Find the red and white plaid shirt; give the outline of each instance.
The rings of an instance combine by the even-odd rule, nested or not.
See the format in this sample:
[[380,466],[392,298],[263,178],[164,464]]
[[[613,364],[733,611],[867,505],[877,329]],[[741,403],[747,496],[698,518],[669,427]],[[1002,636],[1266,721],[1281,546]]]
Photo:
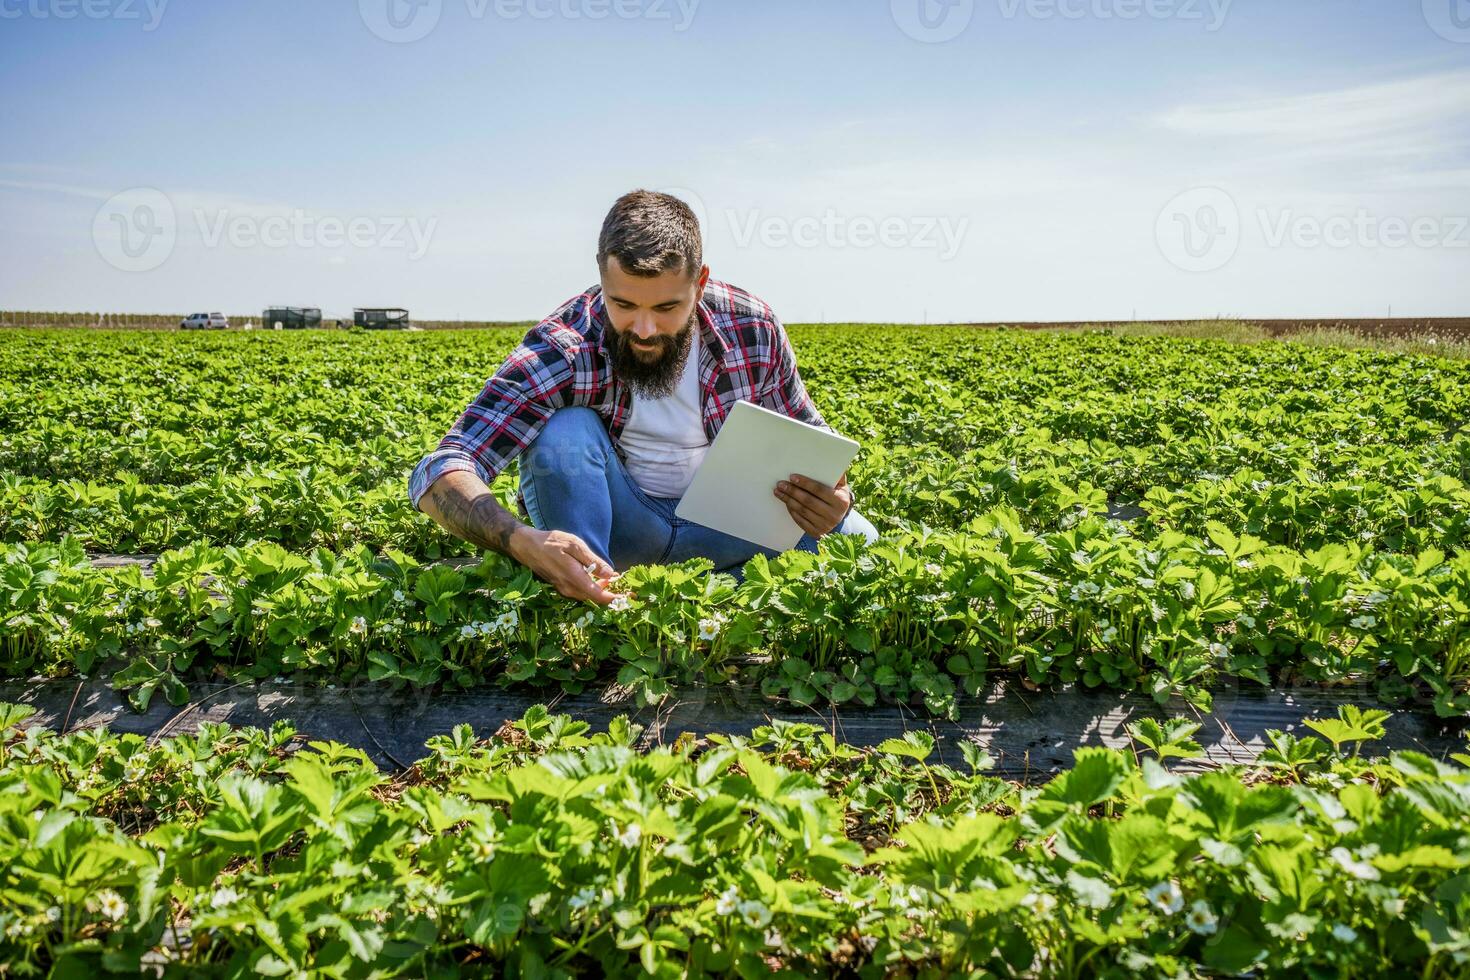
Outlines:
[[[530,331],[440,442],[413,470],[409,484],[410,499],[416,508],[427,489],[447,471],[473,471],[487,484],[533,442],[541,428],[559,407],[587,406],[599,412],[621,457],[619,440],[631,409],[631,391],[613,375],[605,339],[609,326],[599,285],[571,299]],[[697,309],[699,324],[699,379],[704,430],[711,442],[734,405],[742,399],[818,427],[828,427],[804,389],[786,331],[767,304],[739,288],[710,279]]]

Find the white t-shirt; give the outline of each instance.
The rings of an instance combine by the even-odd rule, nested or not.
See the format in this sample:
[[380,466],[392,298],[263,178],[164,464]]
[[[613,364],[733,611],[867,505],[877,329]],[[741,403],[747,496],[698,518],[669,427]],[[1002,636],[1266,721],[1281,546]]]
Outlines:
[[690,345],[679,381],[674,391],[666,397],[650,398],[633,393],[630,414],[620,437],[626,470],[644,492],[655,497],[682,498],[710,446],[703,428],[698,379],[699,351],[697,342]]

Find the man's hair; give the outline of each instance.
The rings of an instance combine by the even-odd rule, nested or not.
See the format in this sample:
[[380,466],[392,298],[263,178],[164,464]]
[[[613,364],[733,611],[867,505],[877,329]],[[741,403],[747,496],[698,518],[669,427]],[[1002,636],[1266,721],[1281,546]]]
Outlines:
[[651,278],[680,267],[691,276],[697,274],[702,265],[702,242],[698,219],[686,203],[670,194],[639,189],[625,194],[615,202],[605,218],[600,232],[597,260],[600,271],[605,269],[608,257],[615,256],[623,270],[631,275]]

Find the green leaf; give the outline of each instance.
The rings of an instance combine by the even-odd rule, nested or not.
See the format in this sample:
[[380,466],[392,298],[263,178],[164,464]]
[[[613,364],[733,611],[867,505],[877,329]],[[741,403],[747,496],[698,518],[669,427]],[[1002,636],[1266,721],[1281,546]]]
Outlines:
[[36,709],[29,705],[6,702],[0,702],[0,734],[14,727],[18,727],[20,723],[31,717],[36,713]]
[[912,731],[905,733],[902,739],[889,738],[880,743],[877,749],[882,753],[910,758],[923,762],[933,752],[935,745],[934,736],[926,732]]

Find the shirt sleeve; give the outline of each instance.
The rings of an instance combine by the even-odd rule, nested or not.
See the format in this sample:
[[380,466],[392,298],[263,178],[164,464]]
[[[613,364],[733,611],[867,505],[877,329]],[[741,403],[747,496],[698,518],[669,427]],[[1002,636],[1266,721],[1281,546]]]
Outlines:
[[784,327],[777,318],[772,317],[774,346],[771,369],[767,375],[758,400],[759,405],[816,427],[830,429],[808,394],[798,372],[795,355]]
[[553,412],[567,404],[573,378],[572,357],[541,334],[538,326],[523,339],[439,443],[438,447],[418,461],[409,479],[409,498],[416,510],[424,494],[444,474],[456,471],[474,472],[488,485],[521,452],[530,445]]

